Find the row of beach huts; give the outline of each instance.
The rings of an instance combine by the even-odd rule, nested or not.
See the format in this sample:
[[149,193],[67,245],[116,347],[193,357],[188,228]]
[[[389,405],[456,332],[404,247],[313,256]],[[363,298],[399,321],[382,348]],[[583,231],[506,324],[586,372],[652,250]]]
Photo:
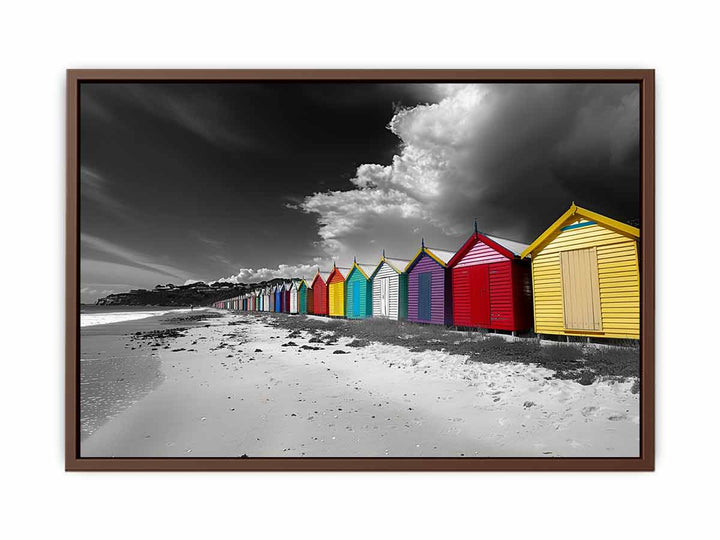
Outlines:
[[480,233],[477,228],[457,252],[427,247],[424,242],[411,260],[396,259],[383,254],[378,263],[370,266],[356,261],[348,268],[335,266],[324,275],[319,269],[311,281],[293,280],[270,287],[257,288],[246,294],[214,303],[214,307],[227,310],[279,312],[293,314],[308,314],[355,319],[374,317],[451,326],[517,332],[599,338],[640,339],[640,280],[638,250],[640,231],[634,227],[577,206],[573,203],[567,211],[530,245]]

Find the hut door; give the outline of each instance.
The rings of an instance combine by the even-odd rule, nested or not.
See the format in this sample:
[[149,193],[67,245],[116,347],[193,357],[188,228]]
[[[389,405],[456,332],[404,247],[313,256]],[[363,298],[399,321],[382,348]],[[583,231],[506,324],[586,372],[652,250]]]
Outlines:
[[602,331],[602,322],[596,247],[592,248],[567,251],[560,252],[562,280],[565,329],[572,330]]
[[474,275],[473,281],[476,285],[475,298],[473,304],[474,311],[473,316],[474,322],[477,326],[484,327],[489,327],[491,322],[490,309],[489,267],[488,265],[478,265],[473,267]]
[[390,300],[389,290],[390,278],[382,278],[380,282],[380,300],[381,316],[389,316],[389,298]]
[[353,315],[357,317],[360,315],[360,285],[357,281],[352,284]]
[[432,272],[426,272],[418,275],[418,320],[430,321],[431,317],[432,278]]

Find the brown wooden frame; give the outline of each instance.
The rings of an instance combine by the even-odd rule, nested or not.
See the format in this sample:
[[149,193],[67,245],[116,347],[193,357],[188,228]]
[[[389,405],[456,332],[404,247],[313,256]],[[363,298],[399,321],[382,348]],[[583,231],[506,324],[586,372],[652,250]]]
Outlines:
[[[410,471],[521,471],[598,471],[603,470],[654,471],[655,449],[655,367],[654,363],[655,323],[655,70],[456,70],[175,70],[106,70],[67,70],[67,120],[66,281],[66,316],[65,439],[66,471],[104,471],[173,470],[194,471],[225,470],[284,470],[307,471],[317,470]],[[117,82],[210,81],[229,81],[446,82],[557,82],[638,83],[640,88],[641,216],[640,266],[641,274],[640,458],[298,458],[80,458],[79,401],[79,268],[79,85],[91,81]]]

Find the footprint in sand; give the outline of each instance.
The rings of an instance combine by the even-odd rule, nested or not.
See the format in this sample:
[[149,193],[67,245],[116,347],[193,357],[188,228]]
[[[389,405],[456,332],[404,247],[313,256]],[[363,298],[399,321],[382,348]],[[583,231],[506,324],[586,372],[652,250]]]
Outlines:
[[593,413],[599,409],[595,406],[586,406],[588,407],[584,407],[581,411],[581,414],[585,417],[592,416],[590,415],[595,416]]

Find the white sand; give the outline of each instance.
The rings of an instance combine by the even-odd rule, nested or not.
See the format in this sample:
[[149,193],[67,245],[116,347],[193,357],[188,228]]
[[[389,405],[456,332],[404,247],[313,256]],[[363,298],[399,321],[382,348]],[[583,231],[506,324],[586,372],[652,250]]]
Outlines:
[[[465,363],[465,357],[434,351],[414,353],[403,347],[375,343],[360,349],[346,347],[347,339],[340,339],[337,345],[311,344],[325,349],[318,351],[283,346],[290,331],[266,326],[261,318],[229,316],[206,328],[195,328],[172,342],[172,348],[195,348],[198,352],[158,350],[165,382],[105,424],[82,443],[82,456],[248,456],[252,457],[333,456],[438,456],[586,456],[637,456],[639,447],[639,396],[630,392],[631,383],[599,382],[586,387],[572,381],[554,379],[547,369],[515,363]],[[291,338],[299,347],[309,343],[307,333],[301,338]],[[226,325],[230,320],[251,320],[251,324]],[[224,340],[229,347],[210,351]],[[332,354],[339,349],[350,354]]]

